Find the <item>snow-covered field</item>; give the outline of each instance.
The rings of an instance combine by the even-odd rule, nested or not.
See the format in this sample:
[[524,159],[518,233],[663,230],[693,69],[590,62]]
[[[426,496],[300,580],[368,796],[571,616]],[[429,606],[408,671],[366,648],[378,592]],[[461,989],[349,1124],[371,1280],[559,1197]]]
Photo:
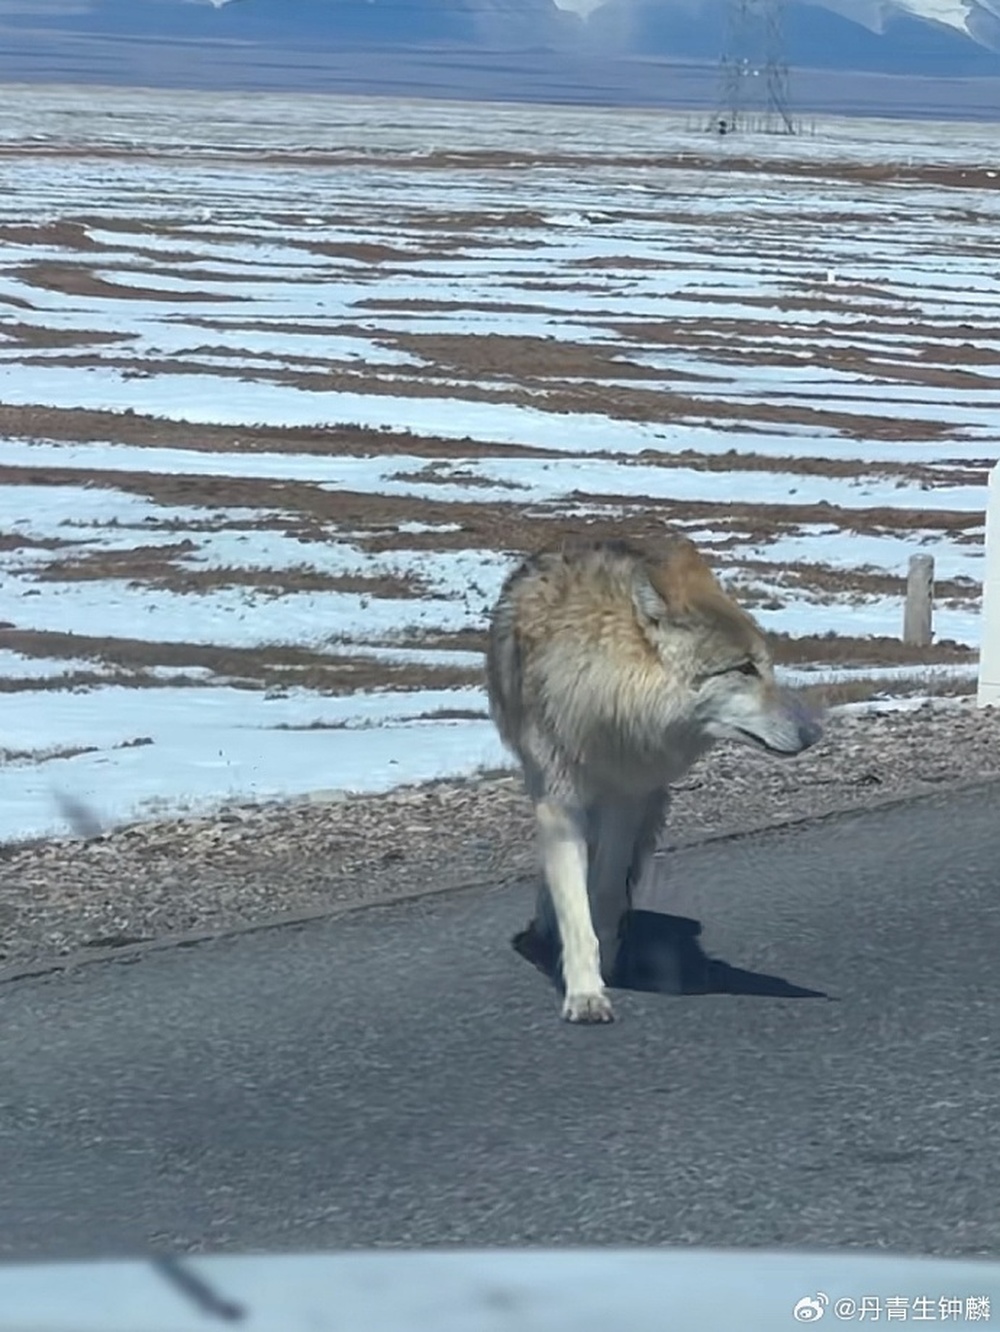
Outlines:
[[977,646],[986,472],[999,455],[998,190],[985,126],[836,122],[803,139],[713,140],[651,113],[223,96],[0,88],[0,840],[60,830],[69,799],[110,820],[220,800],[387,786],[502,762],[478,685],[480,634],[501,579],[518,552],[564,530],[646,533],[681,525],[710,553],[721,575],[769,629],[795,638],[784,660],[869,674],[885,650],[861,640],[899,635],[908,556],[927,550],[937,561],[937,638]]

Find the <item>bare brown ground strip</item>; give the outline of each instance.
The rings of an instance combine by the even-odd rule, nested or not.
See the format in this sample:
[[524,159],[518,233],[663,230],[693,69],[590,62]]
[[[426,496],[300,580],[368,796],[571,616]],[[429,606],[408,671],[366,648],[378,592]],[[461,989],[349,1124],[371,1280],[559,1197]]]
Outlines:
[[[867,478],[896,479],[930,488],[959,485],[987,485],[993,459],[959,460],[926,464],[911,461],[866,463],[852,458],[835,459],[804,455],[765,455],[731,448],[719,453],[705,453],[691,449],[668,451],[647,448],[632,454],[624,454],[610,450],[587,451],[587,461],[607,461],[621,467],[657,467],[667,471],[681,468],[710,473],[730,474],[745,472],[782,475],[854,479],[859,483]],[[446,465],[458,458],[431,458],[424,469],[411,473],[399,472],[394,475],[421,482],[449,485],[458,480],[467,485],[504,485],[500,482]],[[461,459],[488,459],[494,456],[494,445],[467,445]],[[570,473],[576,455],[562,451],[537,449],[529,452],[538,458],[563,458]],[[753,435],[749,432],[742,437],[752,450]]]
[[461,300],[414,297],[387,298],[372,297],[358,300],[353,303],[354,308],[361,310],[422,313],[449,312],[467,313],[473,311],[488,313],[514,313],[551,315],[551,308],[544,304],[536,304],[482,300],[472,302]]
[[[217,508],[255,508],[272,512],[262,515],[262,524],[290,529],[285,514],[294,514],[302,521],[293,534],[308,538],[310,524],[316,524],[315,539],[327,540],[330,526],[349,533],[358,545],[370,551],[429,549],[531,550],[544,540],[586,532],[595,537],[618,537],[627,528],[635,537],[662,535],[665,523],[696,520],[715,525],[720,534],[737,527],[743,540],[767,540],[808,524],[820,524],[850,533],[929,531],[959,536],[982,525],[982,515],[962,511],[879,508],[849,509],[823,503],[808,505],[663,500],[654,503],[631,495],[597,495],[574,490],[558,505],[477,502],[472,500],[438,501],[322,488],[308,483],[251,478],[0,466],[0,485],[100,486],[146,496],[158,504]],[[458,530],[400,533],[399,524],[416,520],[432,526],[448,525]],[[181,531],[174,523],[162,526]]]
[[387,573],[371,576],[347,573],[331,574],[309,566],[304,549],[302,566],[277,569],[237,566],[199,568],[186,566],[180,561],[197,551],[197,546],[188,539],[166,545],[137,546],[124,550],[82,552],[66,558],[47,562],[34,572],[38,582],[81,582],[114,579],[182,594],[203,593],[228,588],[240,587],[275,596],[306,592],[340,592],[394,600],[412,600],[429,596],[429,585],[417,575],[397,576]]
[[[302,216],[270,215],[262,212],[253,219],[258,224],[275,224],[281,227],[282,245],[313,255],[375,265],[386,263],[410,263],[491,246],[497,242],[489,233],[446,236],[429,233],[420,237],[420,246],[399,247],[380,242],[325,241],[301,234]],[[155,236],[178,241],[178,245],[217,244],[222,243],[239,244],[261,240],[261,226],[229,229],[218,226],[208,231],[191,224],[190,219],[149,221],[138,217],[105,217],[87,216],[73,219],[74,223],[97,230],[134,236]],[[533,248],[541,242],[505,235],[504,247],[518,249]],[[162,260],[162,249],[130,244],[130,252]],[[177,256],[199,262],[204,256],[192,251],[186,254],[178,250]],[[339,225],[343,219],[339,214],[326,220],[332,225]],[[98,250],[107,248],[104,243],[92,241],[91,247]],[[405,220],[398,223],[401,231],[411,229]],[[300,234],[290,234],[293,227]]]
[[17,532],[0,532],[0,552],[10,552],[22,550],[53,550],[75,545],[73,541],[54,538],[45,538]]
[[[968,348],[968,356],[963,348],[927,346],[903,351],[887,346],[860,347],[849,345],[846,336],[840,346],[832,346],[815,343],[809,345],[808,368],[855,372],[877,382],[873,384],[858,383],[858,394],[870,400],[878,392],[878,381],[969,392],[979,389],[995,393],[1000,387],[1000,378],[968,369],[969,365],[1000,366],[1000,350]],[[724,346],[704,339],[700,347],[716,362],[737,367],[745,364],[749,353],[755,366],[803,368],[802,349],[769,345],[772,327],[765,325],[754,331],[754,325],[742,326],[737,346],[730,341]],[[677,348],[689,353],[691,345],[680,339]],[[790,389],[797,397],[805,398],[805,394],[794,386]],[[751,353],[748,348],[755,337],[759,338]]]
[[[165,447],[189,450],[194,453],[262,453],[369,457],[407,455],[435,459],[504,458],[573,459],[567,451],[537,446],[447,438],[367,428],[342,422],[324,427],[217,426],[177,422],[130,411],[106,412],[62,408],[9,406],[0,404],[0,433],[7,437],[71,443],[107,441],[139,447]],[[612,461],[624,466],[692,467],[708,472],[772,472],[798,475],[860,478],[864,476],[896,477],[930,485],[984,483],[994,459],[948,461],[946,454],[932,466],[908,461],[866,465],[854,460],[792,455],[773,456],[753,453],[753,432],[739,436],[744,447],[719,453],[648,448],[631,455],[608,450],[589,452],[588,459]],[[10,483],[16,484],[15,472],[24,471],[23,484],[34,483],[40,469],[10,469]]]
[[[66,759],[89,753],[97,752],[97,746],[67,746],[53,748],[45,750],[22,750],[8,749],[0,747],[0,766],[20,762],[38,762],[55,759]],[[3,692],[3,682],[0,680],[0,692]]]
[[[520,382],[607,378],[696,383],[717,377],[718,372],[707,368],[701,372],[651,367],[628,361],[629,347],[571,343],[563,340],[495,335],[386,334],[380,340],[439,365],[450,367],[474,378],[485,375],[509,377]],[[977,373],[957,364],[960,358],[948,358],[952,364],[927,365],[933,358],[933,347],[922,348],[922,355],[911,360],[889,361],[894,352],[890,348],[866,349],[845,344],[839,347],[811,346],[810,367],[859,372],[880,380],[967,391],[978,388],[994,391],[1000,388],[1000,378]],[[710,352],[713,360],[739,367],[746,363],[750,342],[754,364],[802,368],[803,360],[797,348],[768,347],[773,325],[746,322],[739,325],[739,345],[732,346],[732,336],[722,345],[704,340],[702,349]],[[690,340],[685,331],[678,334],[677,349],[691,351]],[[1000,350],[979,362],[1000,365]],[[870,386],[859,385],[859,396],[868,386],[871,397]]]
[[[591,316],[588,324],[599,323],[623,345],[568,342],[563,339],[494,334],[427,334],[393,331],[356,323],[314,324],[277,320],[189,318],[186,324],[218,331],[310,334],[318,337],[344,335],[369,340],[375,345],[402,349],[432,361],[469,368],[473,374],[494,367],[499,373],[538,375],[539,365],[562,365],[560,358],[592,358],[599,369],[614,352],[626,358],[633,343],[645,348],[668,346],[683,351],[709,351],[715,359],[745,363],[747,343],[753,342],[754,363],[802,365],[801,349],[811,351],[815,364],[845,367],[866,365],[877,355],[877,371],[901,372],[908,367],[908,360],[887,361],[894,354],[912,358],[913,362],[938,360],[943,365],[1000,365],[1000,347],[976,347],[972,340],[996,340],[996,327],[991,322],[926,325],[889,317],[873,321],[866,310],[865,341],[875,343],[880,336],[895,338],[903,335],[912,340],[903,354],[892,346],[870,348],[856,345],[856,325],[839,320],[806,326],[783,323],[779,329],[773,321],[703,315],[655,322]],[[421,299],[420,308],[444,312],[470,308],[461,301]],[[413,309],[412,302],[405,299],[387,303],[386,308]],[[629,362],[611,360],[614,372],[629,373]],[[779,332],[783,343],[798,342],[802,348],[786,348],[770,341]],[[567,360],[566,378],[575,377],[579,368],[574,360]],[[699,379],[705,376],[690,372],[669,371],[674,377]],[[658,372],[648,367],[632,367],[654,376]],[[476,308],[514,309],[477,303]],[[543,314],[541,307],[523,307]],[[530,359],[537,350],[539,361]]]
[[300,249],[305,253],[332,259],[344,259],[361,264],[379,265],[385,263],[408,264],[430,256],[430,252],[424,253],[411,249],[396,247],[383,243],[367,241],[352,242],[344,241],[308,241],[297,238],[284,238],[283,243]]
[[[107,232],[154,236],[196,237],[202,239],[213,239],[216,233],[202,232],[188,225],[190,213],[180,211],[174,215],[163,213],[154,220],[140,216],[82,214],[75,217],[72,222],[88,229],[95,229]],[[247,231],[233,231],[232,236],[238,239],[247,239]]]
[[[27,355],[18,362],[26,367],[59,365],[79,369],[103,368],[121,370],[127,374],[145,377],[156,376],[209,375],[221,381],[265,383],[288,385],[318,393],[350,392],[382,397],[436,398],[450,401],[456,397],[456,384],[436,378],[433,367],[410,367],[391,380],[381,377],[368,365],[331,364],[321,369],[223,365],[178,357],[163,359],[145,357],[141,360],[111,355],[68,354],[57,359]],[[461,391],[462,400],[511,405],[537,405],[539,396],[518,385],[497,385],[462,384]],[[573,398],[555,385],[545,395],[546,403],[554,410],[573,411]],[[644,419],[643,403],[633,405],[638,419]],[[647,410],[653,407],[652,397],[644,406]]]
[[440,366],[455,370],[473,378],[485,375],[508,378],[520,383],[557,378],[568,380],[614,377],[620,379],[699,381],[706,376],[684,371],[665,371],[636,364],[627,359],[629,349],[614,345],[580,344],[552,338],[490,334],[387,334],[380,334],[380,341]]
[[978,653],[967,646],[950,640],[942,640],[925,647],[918,647],[888,636],[856,638],[831,634],[794,637],[787,634],[769,634],[775,660],[780,665],[790,666],[816,664],[845,667],[865,667],[949,664],[972,664],[978,660]]
[[99,670],[72,669],[63,673],[41,677],[8,675],[0,676],[0,694],[29,693],[55,693],[115,686],[137,689],[179,688],[204,686],[204,679],[181,673],[170,675],[153,675],[139,671],[115,670],[111,669]]
[[501,231],[531,229],[547,229],[550,225],[546,215],[536,210],[521,209],[469,210],[463,209],[421,209],[405,215],[401,222],[402,227],[416,227],[436,231],[449,231],[464,234],[485,230],[492,231]]
[[[700,348],[725,343],[741,336],[748,330],[761,333],[762,350],[774,351],[768,345],[767,332],[779,332],[783,340],[795,340],[821,353],[824,349],[816,341],[842,339],[845,348],[853,350],[858,331],[856,324],[839,320],[823,321],[807,325],[787,324],[777,330],[773,324],[754,325],[741,318],[706,315],[658,321],[613,319],[603,323],[610,333],[625,339],[645,344]],[[932,356],[939,345],[946,349],[946,343],[959,344],[954,350],[963,351],[966,345],[973,354],[970,339],[998,340],[996,323],[985,318],[979,323],[927,323],[890,317],[870,321],[867,310],[863,333],[865,341],[873,341],[881,336],[905,336],[913,346],[923,345]]]
[[[94,218],[86,220],[67,218],[51,224],[0,225],[0,244],[6,242],[24,247],[30,246],[86,253],[89,267],[100,262],[99,256],[111,253],[119,254],[122,248],[88,234],[88,228],[136,237],[155,236],[159,239],[176,239],[179,248],[166,252],[160,247],[129,243],[128,256],[146,258],[161,266],[163,272],[171,274],[174,270],[165,265],[202,264],[206,257],[195,249],[181,247],[203,242],[217,243],[223,239],[239,242],[248,240],[248,233],[233,232],[228,237],[172,225],[166,221],[150,223],[138,218]],[[310,244],[285,237],[283,244],[302,249],[304,257],[313,251]],[[213,274],[202,272],[201,276],[231,282],[231,273]],[[410,260],[421,257],[418,252],[400,252],[399,259]],[[115,268],[123,266],[116,259]],[[249,269],[253,261],[246,261]]]
[[[165,222],[157,224],[144,223],[139,219],[92,219],[88,223],[71,217],[47,224],[0,225],[0,244],[7,243],[24,247],[35,246],[42,248],[82,252],[88,256],[88,266],[95,262],[92,256],[110,252],[114,248],[106,242],[96,239],[88,233],[88,227],[92,226],[101,230],[164,237],[175,235],[179,242],[189,239],[187,233],[175,229]],[[161,263],[165,262],[164,252],[160,248],[133,245],[128,246],[130,255],[147,257]],[[178,250],[168,255],[171,262],[201,262],[204,256],[194,251],[185,254]]]
[[88,234],[85,226],[78,221],[60,220],[55,222],[36,224],[0,224],[0,243],[22,246],[36,245],[81,250],[93,250],[100,247]]
[[[401,368],[393,364],[383,366],[379,361],[377,344],[373,343],[371,352],[362,363],[357,360],[298,353],[291,347],[282,353],[254,349],[248,350],[221,344],[204,343],[186,350],[191,358],[209,356],[216,360],[231,361],[244,378],[248,372],[242,364],[251,356],[255,363],[271,363],[283,370],[290,362],[306,370],[314,369],[327,375],[339,373],[349,374],[353,380],[365,374],[374,364],[394,375],[399,375]],[[405,367],[405,372],[414,375],[434,372],[434,367]],[[109,358],[102,358],[101,364],[110,364]],[[210,373],[216,373],[217,367],[213,366]],[[152,362],[157,369],[160,363]],[[152,363],[147,360],[144,365]]]
[[956,346],[943,343],[930,342],[922,345],[911,345],[909,351],[915,360],[924,361],[936,361],[942,364],[950,364],[992,366],[1000,366],[1000,347],[978,347],[968,343]]
[[[868,289],[851,289],[846,286],[838,286],[830,292],[819,293],[822,289],[817,288],[817,294],[773,293],[740,293],[739,303],[742,308],[761,309],[783,313],[826,313],[833,316],[857,313],[859,296],[865,298],[864,313],[866,317],[897,318],[908,313],[911,308],[917,314],[919,303],[916,296],[909,300],[899,297],[895,293]],[[722,292],[698,290],[689,294],[701,304],[732,306],[733,296]],[[885,302],[880,305],[875,298],[881,298]]]
[[[605,270],[627,269],[659,271],[684,270],[690,266],[685,258],[630,253],[625,242],[621,250],[615,255],[596,255],[564,260],[561,266],[568,269]],[[619,217],[625,220],[632,218],[658,222],[666,228],[680,227],[705,233],[705,215],[670,207],[660,211],[652,210],[635,213],[619,213]],[[825,208],[815,216],[825,226],[845,227],[853,224],[866,229],[871,225],[870,215]],[[766,247],[762,244],[760,253],[773,262],[791,262],[797,265],[803,260],[802,251],[793,248],[781,249],[772,235],[767,238]],[[725,235],[720,233],[707,239],[703,253],[715,257],[740,258],[741,251],[722,249],[727,243]],[[975,248],[966,242],[962,247],[962,254],[969,253]],[[815,275],[822,276],[818,268]]]
[[[866,324],[865,337],[876,346],[857,346],[854,325],[781,326],[782,343],[795,340],[801,347],[774,344],[774,322],[697,317],[683,320],[652,323],[611,321],[604,324],[610,336],[619,339],[621,344],[572,343],[562,339],[494,334],[426,334],[394,332],[355,325],[338,326],[287,324],[288,332],[318,336],[347,335],[370,340],[374,346],[395,348],[474,377],[489,374],[514,378],[521,382],[558,376],[566,380],[607,377],[698,382],[709,377],[709,371],[661,370],[636,364],[626,359],[636,344],[647,349],[666,345],[686,353],[695,350],[707,352],[713,360],[738,366],[745,364],[748,344],[752,343],[754,364],[799,367],[803,364],[802,350],[809,350],[811,366],[868,373],[876,378],[941,387],[1000,387],[997,378],[971,373],[968,366],[1000,366],[1000,347],[976,347],[968,339],[994,336],[993,326],[958,325],[929,328],[884,321]],[[214,330],[281,332],[282,324],[273,322],[193,319],[188,323]],[[895,337],[902,333],[922,341],[912,343],[902,352],[892,345],[877,346],[879,335]]]
[[416,156],[410,154],[314,150],[213,152],[205,157],[169,148],[141,149],[100,144],[84,148],[16,142],[0,145],[0,159],[19,158],[168,162],[188,167],[194,161],[209,160],[214,164],[249,163],[282,167],[375,166],[418,173],[430,170],[471,171],[537,168],[578,171],[615,168],[702,171],[717,175],[748,174],[875,184],[909,182],[943,187],[994,191],[1000,187],[1000,179],[993,170],[979,164],[877,162],[871,163],[709,155],[696,153],[529,153],[500,150],[438,151]]
[[52,349],[86,347],[114,344],[133,340],[134,334],[113,332],[106,330],[82,330],[54,328],[23,323],[5,322],[0,329],[0,339],[34,349]]
[[35,308],[31,302],[24,298],[16,296],[11,293],[2,293],[0,296],[0,307],[6,306],[16,310],[32,310]]
[[[488,720],[489,713],[485,707],[480,709],[464,708],[440,708],[413,715],[413,720],[423,721],[438,720]],[[274,731],[309,731],[339,731],[356,729],[357,723],[350,720],[344,719],[336,721],[317,720],[303,724],[282,723],[273,727]]]
[[[498,335],[380,335],[372,346],[394,346],[422,357],[424,364],[395,368],[389,381],[371,373],[378,354],[361,363],[285,353],[254,353],[254,369],[240,363],[249,355],[231,347],[208,344],[191,348],[184,359],[125,358],[87,353],[88,346],[129,340],[126,334],[75,334],[20,326],[22,345],[39,349],[68,348],[68,354],[56,359],[25,356],[20,364],[115,368],[147,374],[204,374],[207,366],[197,357],[213,357],[209,372],[221,378],[266,380],[318,391],[352,390],[373,394],[454,397],[456,373],[466,378],[461,390],[463,398],[524,404],[530,400],[529,386],[542,387],[551,410],[570,411],[572,397],[583,395],[582,410],[592,409],[592,400],[610,401],[608,415],[658,420],[657,403],[665,417],[701,409],[726,419],[782,419],[785,413],[824,411],[842,434],[855,434],[853,414],[810,407],[807,393],[793,388],[798,404],[771,408],[767,404],[675,394],[671,384],[697,385],[718,375],[642,365],[628,359],[628,348],[599,350],[595,346],[542,338],[515,338]],[[956,364],[927,364],[934,352],[927,348],[922,358],[890,362],[888,352],[854,348],[813,346],[810,365],[858,373],[876,380],[961,391],[997,391],[1000,380]],[[753,324],[741,327],[739,347],[702,344],[715,361],[739,366],[746,359],[746,344],[754,334]],[[755,364],[800,367],[803,359],[792,349],[753,350]],[[625,390],[634,400],[629,408],[620,388],[597,382],[610,379],[658,386],[651,390]],[[907,432],[927,431],[927,422],[906,421]],[[870,385],[858,384],[858,399],[871,400]],[[756,331],[765,349],[771,329],[767,324]],[[980,364],[1000,364],[1000,353],[992,360],[985,356]],[[273,370],[262,369],[259,362],[273,362]],[[824,403],[821,391],[811,396]]]
[[[334,694],[376,689],[452,688],[481,682],[481,670],[453,666],[402,662],[338,653],[335,648],[327,652],[298,646],[274,645],[246,648],[83,635],[0,626],[0,648],[40,660],[89,660],[123,671],[136,673],[162,667],[180,673],[190,669],[207,670],[234,686],[269,689],[294,686]],[[45,681],[30,681],[31,688],[44,687]],[[99,676],[96,682],[107,683],[107,677]]]
[[[694,348],[709,352],[714,361],[744,366],[751,345],[754,364],[803,366],[802,348],[774,345],[771,340],[778,329],[768,321],[691,319],[663,325],[608,323],[609,334],[621,341],[603,344],[577,343],[563,339],[494,334],[447,334],[380,332],[377,340],[440,366],[448,366],[475,378],[485,374],[512,378],[521,383],[552,378],[572,379],[627,378],[696,382],[717,376],[717,371],[707,368],[700,372],[649,367],[627,359],[636,341],[652,346],[668,343],[687,353]],[[850,341],[855,329],[839,329],[844,341],[832,347],[816,340],[807,329],[799,330],[799,340],[810,353],[810,365],[868,374],[874,377],[948,388],[999,388],[1000,379],[967,369],[967,364],[1000,365],[1000,349],[980,349],[940,346],[947,355],[937,356],[938,345],[931,335],[920,348],[900,351],[892,346],[860,347]],[[877,338],[877,331],[866,327],[866,338]],[[956,336],[969,336],[971,330],[965,326]],[[886,333],[899,333],[899,328],[887,328]],[[783,341],[788,332],[780,330]]]
[[[99,276],[86,266],[78,264],[62,264],[50,261],[40,261],[13,269],[10,274],[27,286],[72,297],[147,300],[174,303],[189,302],[212,303],[244,300],[238,293],[223,293],[181,289],[164,290],[160,288],[112,282]],[[234,281],[227,274],[226,281]]]
[[[738,502],[668,501],[663,507],[676,513],[677,517],[711,520],[721,517],[723,529],[732,523],[755,531],[767,531],[769,527],[779,527],[785,531],[805,525],[836,525],[846,532],[867,533],[889,531],[930,531],[954,533],[973,527],[982,528],[983,515],[960,511],[925,511],[874,506],[869,508],[847,508],[822,502],[810,505],[774,504],[751,504]],[[576,491],[567,496],[568,500],[587,506],[617,507],[629,512],[629,523],[634,513],[654,519],[662,510],[632,496],[597,495]],[[604,520],[598,516],[594,521],[599,524]]]
[[[214,270],[203,267],[207,256],[194,251],[187,252],[175,251],[165,255],[161,249],[129,247],[128,258],[98,259],[89,264],[76,263],[65,265],[56,261],[42,261],[32,266],[46,270],[30,284],[61,292],[68,287],[88,287],[87,291],[70,290],[68,295],[88,294],[91,286],[95,295],[107,294],[102,290],[110,280],[101,278],[95,271],[106,266],[119,278],[136,274],[137,282],[114,281],[115,291],[148,293],[140,287],[143,276],[179,280],[201,280],[223,285],[270,284],[277,280],[275,272],[262,270],[253,259],[230,260],[240,271]],[[314,282],[324,278],[331,280],[341,276],[343,269],[317,265],[307,268],[278,265],[282,270],[280,280],[285,286]],[[168,299],[176,296],[180,301],[220,299],[218,292],[198,292],[179,287],[157,288],[155,294]],[[187,273],[184,269],[198,264],[197,272]],[[140,265],[133,262],[137,257],[151,261]],[[351,276],[365,280],[364,272],[358,271]],[[396,269],[397,273],[405,274],[405,270]]]
[[[936,440],[948,438],[954,424],[895,416],[891,418],[806,405],[698,397],[665,389],[624,389],[604,384],[549,382],[542,396],[516,385],[490,387],[466,383],[460,388],[463,400],[518,406],[538,406],[541,399],[548,411],[565,414],[597,412],[611,419],[652,423],[698,420],[750,422],[807,426],[848,438],[888,440]],[[350,391],[375,396],[429,398],[450,401],[457,394],[454,383],[430,378],[430,373],[415,367],[404,377],[388,380],[365,372],[286,370],[213,365],[210,372],[219,379],[287,384],[318,392]],[[159,361],[149,357],[140,363],[127,358],[80,356],[61,357],[60,364],[82,368],[103,366],[141,374],[162,376],[206,373],[204,363],[177,358]],[[24,357],[21,365],[52,365],[51,359]]]
[[594,293],[608,293],[609,283],[588,282],[583,280],[572,281],[564,278],[557,274],[532,278],[526,278],[516,274],[498,272],[495,276],[505,280],[505,284],[514,290],[550,293],[554,292],[583,294]]
[[[805,590],[826,595],[842,604],[849,603],[852,597],[903,596],[906,588],[906,578],[873,568],[840,569],[820,564],[796,562],[769,563],[765,561],[740,559],[738,564],[717,560],[719,566],[729,572],[738,573],[741,579],[763,578],[770,586],[795,594]],[[936,600],[966,600],[981,595],[981,586],[970,579],[946,580],[935,580],[934,590]]]
[[[7,437],[70,442],[115,442],[128,445],[188,449],[194,452],[294,453],[321,456],[377,456],[387,454],[421,454],[430,457],[466,457],[471,449],[487,447],[466,439],[438,439],[402,431],[375,430],[348,423],[333,423],[324,427],[219,426],[183,423],[127,410],[123,412],[96,411],[40,406],[13,406],[0,404],[0,432]],[[560,456],[558,452],[511,444],[489,444],[489,453],[496,456]]]
[[753,434],[745,437],[747,451],[731,449],[718,453],[705,453],[689,449],[668,453],[649,448],[628,456],[605,451],[586,455],[591,458],[612,460],[624,466],[688,467],[705,472],[772,472],[780,474],[855,479],[859,481],[866,477],[897,478],[930,486],[969,484],[986,484],[993,464],[992,459],[974,460],[936,461],[934,465],[908,461],[867,463],[851,458],[827,458],[804,455],[765,455],[752,452]]
[[902,678],[889,682],[875,678],[862,678],[806,686],[797,691],[807,703],[820,710],[887,697],[932,699],[970,695],[976,692],[976,681],[971,679],[948,679],[930,670],[922,671],[916,669],[912,677]]

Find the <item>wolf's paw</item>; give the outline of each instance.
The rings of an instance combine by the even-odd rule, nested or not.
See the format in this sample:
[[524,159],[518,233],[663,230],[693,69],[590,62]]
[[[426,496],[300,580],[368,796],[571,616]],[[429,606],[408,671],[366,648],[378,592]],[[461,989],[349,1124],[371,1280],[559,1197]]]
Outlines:
[[562,1016],[567,1022],[592,1024],[613,1022],[614,1018],[611,1002],[604,992],[596,993],[578,993],[568,995],[563,1003]]

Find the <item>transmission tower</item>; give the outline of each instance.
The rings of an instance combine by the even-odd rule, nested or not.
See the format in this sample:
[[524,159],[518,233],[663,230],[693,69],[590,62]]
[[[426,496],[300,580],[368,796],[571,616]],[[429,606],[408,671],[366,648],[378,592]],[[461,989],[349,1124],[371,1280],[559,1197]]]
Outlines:
[[789,71],[785,56],[784,27],[783,23],[785,0],[728,0],[724,44],[720,67],[719,109],[713,128],[722,133],[756,130],[771,133],[795,134],[796,129],[790,113]]

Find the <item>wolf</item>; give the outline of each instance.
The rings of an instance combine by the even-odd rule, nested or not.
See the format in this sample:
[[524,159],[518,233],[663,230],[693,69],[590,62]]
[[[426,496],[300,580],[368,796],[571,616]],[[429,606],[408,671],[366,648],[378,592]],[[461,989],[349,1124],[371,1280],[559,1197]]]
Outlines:
[[505,746],[518,758],[534,810],[543,874],[537,909],[538,926],[558,941],[564,993],[562,1016],[572,1023],[604,1023],[614,1019],[605,984],[612,978],[631,901],[669,811],[670,789],[717,740],[737,741],[782,756],[796,755],[821,739],[822,725],[794,695],[777,687],[766,637],[753,618],[726,594],[694,544],[685,535],[667,535],[653,543],[613,540],[568,539],[531,554],[507,576],[490,617],[485,677],[491,716]]

